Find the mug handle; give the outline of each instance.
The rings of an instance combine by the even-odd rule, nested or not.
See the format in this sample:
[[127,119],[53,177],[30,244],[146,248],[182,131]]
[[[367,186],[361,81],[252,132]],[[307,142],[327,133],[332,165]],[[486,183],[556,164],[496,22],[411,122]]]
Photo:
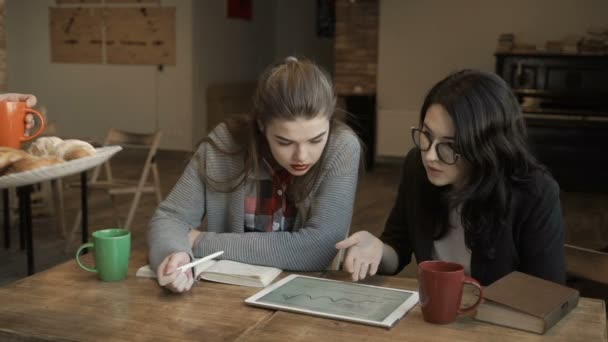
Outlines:
[[26,113],[32,113],[36,115],[40,121],[40,126],[38,130],[34,133],[26,137],[22,136],[20,139],[21,142],[28,141],[35,138],[43,132],[46,126],[46,123],[43,115],[39,112],[30,108],[26,108]]
[[463,282],[466,284],[469,284],[475,286],[479,291],[478,299],[476,303],[468,307],[464,308],[459,308],[458,310],[458,314],[461,314],[470,312],[476,309],[481,303],[483,299],[483,292],[482,288],[478,282],[474,279],[470,277],[466,276]]
[[85,270],[89,271],[90,272],[96,273],[98,272],[96,269],[88,267],[82,264],[79,258],[80,256],[80,252],[85,249],[88,248],[93,248],[94,246],[95,245],[91,242],[89,242],[84,244],[77,250],[76,255],[76,260],[78,265]]

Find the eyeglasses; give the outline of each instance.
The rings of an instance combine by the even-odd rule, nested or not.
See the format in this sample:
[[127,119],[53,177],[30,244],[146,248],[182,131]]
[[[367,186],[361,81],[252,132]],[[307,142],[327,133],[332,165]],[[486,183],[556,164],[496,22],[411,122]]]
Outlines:
[[[444,162],[446,164],[451,165],[455,164],[458,160],[460,156],[454,149],[453,143],[449,142],[439,142],[435,144],[435,150],[440,161]],[[428,151],[432,147],[434,140],[433,136],[427,131],[425,131],[419,128],[412,127],[411,130],[412,138],[415,145],[418,148],[422,151]]]

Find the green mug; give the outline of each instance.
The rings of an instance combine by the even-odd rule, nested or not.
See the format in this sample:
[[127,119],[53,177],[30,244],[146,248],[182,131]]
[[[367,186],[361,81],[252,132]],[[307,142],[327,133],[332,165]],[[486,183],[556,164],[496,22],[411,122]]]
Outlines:
[[[100,280],[109,282],[114,281],[119,281],[125,279],[127,273],[131,247],[131,234],[129,230],[113,228],[96,231],[92,235],[94,241],[82,244],[76,253],[76,260],[79,266],[87,271],[97,273]],[[96,268],[91,268],[82,264],[80,260],[80,252],[87,248],[92,248],[94,252],[94,256]]]

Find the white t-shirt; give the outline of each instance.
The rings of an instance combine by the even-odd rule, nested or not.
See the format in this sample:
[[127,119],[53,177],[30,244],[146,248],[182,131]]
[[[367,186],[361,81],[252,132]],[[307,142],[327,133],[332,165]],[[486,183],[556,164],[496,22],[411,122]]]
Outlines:
[[432,255],[433,259],[458,263],[464,266],[465,275],[470,276],[470,269],[471,251],[466,247],[464,234],[464,230],[461,223],[459,210],[453,210],[450,214],[450,223],[451,227],[443,238],[439,240],[435,240],[433,246]]

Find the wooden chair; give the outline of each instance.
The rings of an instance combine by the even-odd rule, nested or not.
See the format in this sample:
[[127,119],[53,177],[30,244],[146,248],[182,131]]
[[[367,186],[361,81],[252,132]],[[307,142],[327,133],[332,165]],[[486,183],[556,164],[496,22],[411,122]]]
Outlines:
[[565,244],[566,264],[566,269],[568,274],[577,277],[608,285],[608,253],[598,251],[567,244]]
[[[109,195],[114,211],[115,218],[118,225],[126,229],[130,229],[137,208],[142,194],[148,193],[155,194],[158,204],[162,201],[159,173],[155,158],[159,146],[162,133],[159,130],[153,133],[145,134],[135,133],[123,131],[115,128],[111,128],[104,142],[104,146],[115,145],[120,145],[127,149],[142,149],[148,151],[146,157],[145,162],[137,179],[122,179],[114,177],[111,166],[110,161],[106,162],[95,169],[92,174],[88,183],[88,190],[100,190],[104,191]],[[116,196],[129,194],[133,196],[124,225],[121,225],[115,199]],[[68,240],[68,246],[72,241],[76,232],[79,229],[83,213],[79,211],[76,218]],[[72,186],[80,186],[80,183],[70,185]],[[149,180],[150,173],[152,177],[151,183]],[[102,170],[105,177],[101,177]]]

